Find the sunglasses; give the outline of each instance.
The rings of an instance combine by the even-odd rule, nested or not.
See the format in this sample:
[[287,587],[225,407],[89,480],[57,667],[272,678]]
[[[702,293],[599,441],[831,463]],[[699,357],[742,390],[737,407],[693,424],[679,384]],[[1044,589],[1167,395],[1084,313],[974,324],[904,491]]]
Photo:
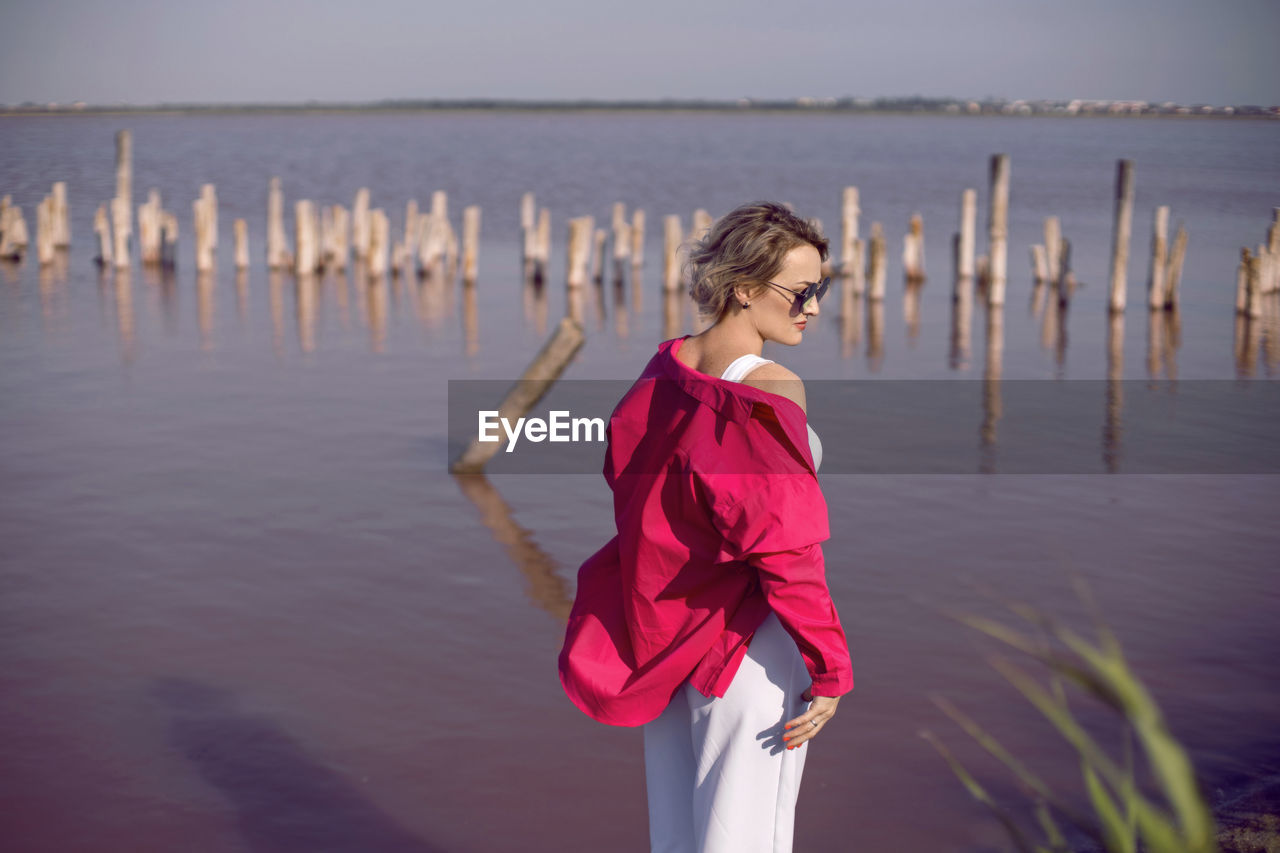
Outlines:
[[801,312],[806,304],[812,299],[820,302],[828,289],[831,277],[827,277],[818,282],[809,283],[801,292],[769,281],[764,282],[793,296],[795,301],[793,307],[796,312]]

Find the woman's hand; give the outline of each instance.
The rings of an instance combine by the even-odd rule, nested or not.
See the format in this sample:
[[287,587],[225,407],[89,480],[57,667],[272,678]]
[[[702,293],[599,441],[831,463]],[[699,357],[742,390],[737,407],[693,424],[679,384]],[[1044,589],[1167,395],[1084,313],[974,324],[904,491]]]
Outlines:
[[810,690],[806,690],[802,696],[803,700],[811,703],[807,711],[802,715],[787,722],[784,727],[788,732],[782,735],[788,749],[798,748],[821,731],[827,721],[834,715],[840,697],[813,696]]

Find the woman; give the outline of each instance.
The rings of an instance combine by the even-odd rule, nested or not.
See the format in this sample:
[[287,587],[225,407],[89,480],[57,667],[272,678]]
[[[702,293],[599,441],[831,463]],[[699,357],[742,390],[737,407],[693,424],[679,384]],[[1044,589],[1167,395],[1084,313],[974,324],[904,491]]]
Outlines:
[[822,447],[806,421],[804,387],[792,371],[759,356],[766,340],[796,346],[827,287],[820,274],[828,243],[817,230],[779,204],[759,203],[739,207],[717,222],[690,255],[691,292],[701,311],[717,320],[701,334],[665,341],[611,415],[604,474],[613,492],[618,535],[583,564],[560,658],[561,684],[578,707],[599,722],[643,727],[651,845],[653,851],[790,851],[794,808],[808,743],[823,731],[853,683],[847,643],[825,581],[821,542],[829,537],[827,508],[816,477]]

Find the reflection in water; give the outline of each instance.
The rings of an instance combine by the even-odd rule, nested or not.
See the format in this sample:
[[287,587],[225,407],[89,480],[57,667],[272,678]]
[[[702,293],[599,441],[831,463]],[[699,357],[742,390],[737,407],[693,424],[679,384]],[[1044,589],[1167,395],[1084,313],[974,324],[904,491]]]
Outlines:
[[606,327],[606,308],[605,293],[603,279],[593,279],[589,286],[589,293],[595,309],[597,331],[603,332]]
[[316,851],[395,851],[399,853],[433,853],[437,849],[406,831],[389,815],[367,800],[354,783],[307,753],[305,746],[265,716],[249,714],[237,708],[234,694],[190,679],[166,676],[153,681],[148,692],[169,717],[168,742],[210,786],[219,791],[236,811],[238,827],[250,849],[256,853],[312,853]]
[[841,326],[841,357],[845,359],[852,358],[861,339],[863,316],[863,296],[851,294],[850,288],[847,283],[843,288],[842,307],[840,318]]
[[248,321],[248,292],[249,284],[248,269],[240,268],[235,273],[236,308],[237,318],[241,326]]
[[328,280],[334,296],[334,302],[337,308],[337,317],[340,331],[347,332],[352,328],[351,309],[351,298],[349,290],[349,279],[345,266],[328,273]]
[[1261,325],[1257,319],[1238,313],[1235,318],[1235,347],[1236,373],[1239,378],[1251,378],[1255,373],[1261,330]]
[[466,355],[473,356],[479,352],[477,293],[477,284],[473,282],[464,282],[462,289],[462,313],[465,350]]
[[131,267],[116,267],[114,276],[117,323],[122,360],[126,364],[131,364],[136,356],[135,335],[135,324],[132,292]]
[[617,274],[614,280],[614,301],[615,333],[620,340],[625,340],[630,336],[629,319],[629,312],[626,300],[626,287],[623,273],[624,263],[617,262]]
[[295,278],[295,315],[299,345],[302,352],[309,353],[315,350],[315,326],[317,306],[317,282],[313,273],[305,273]]
[[913,346],[919,337],[921,308],[921,291],[925,282],[921,279],[906,279],[904,284],[903,308],[909,346]]
[[268,287],[269,309],[271,321],[273,341],[273,350],[278,358],[284,355],[285,322],[284,317],[283,291],[285,278],[283,273],[278,270],[271,270],[268,275]]
[[533,322],[536,333],[540,336],[546,336],[549,309],[546,288],[541,279],[531,277],[523,288],[523,300],[526,320]]
[[1261,297],[1262,313],[1263,339],[1263,350],[1268,377],[1273,375],[1280,364],[1280,340],[1276,340],[1280,334],[1280,291],[1276,291]]
[[454,478],[462,492],[479,510],[481,521],[491,532],[495,541],[504,547],[508,555],[525,576],[528,583],[527,594],[532,601],[560,622],[566,622],[572,605],[568,584],[558,575],[556,561],[544,552],[535,542],[531,533],[514,521],[512,511],[499,492],[483,474],[454,474]]
[[368,310],[368,319],[372,352],[382,353],[385,348],[388,320],[388,286],[385,274],[379,274],[368,278],[363,279]]
[[55,250],[53,258],[49,263],[37,265],[37,273],[38,285],[41,298],[42,314],[45,322],[46,332],[57,329],[61,320],[66,319],[68,307],[66,286],[67,276],[67,253],[63,250]]
[[867,338],[867,357],[869,369],[873,372],[878,371],[883,361],[884,347],[883,333],[884,325],[884,307],[882,298],[868,301],[867,322],[868,333]]
[[202,350],[209,351],[214,348],[214,326],[216,273],[212,271],[197,272],[196,286],[197,290],[197,323],[200,336]]
[[584,324],[584,317],[585,287],[578,285],[566,284],[566,315],[580,324]]
[[998,432],[997,425],[1002,415],[1002,399],[1000,383],[1002,373],[1004,337],[1003,326],[1003,306],[986,304],[986,342],[982,400],[983,418],[980,428],[979,470],[983,473],[996,473],[996,448]]
[[1108,473],[1118,473],[1122,454],[1123,422],[1123,366],[1124,312],[1109,312],[1107,339],[1107,369],[1105,414],[1101,445],[1103,462]]

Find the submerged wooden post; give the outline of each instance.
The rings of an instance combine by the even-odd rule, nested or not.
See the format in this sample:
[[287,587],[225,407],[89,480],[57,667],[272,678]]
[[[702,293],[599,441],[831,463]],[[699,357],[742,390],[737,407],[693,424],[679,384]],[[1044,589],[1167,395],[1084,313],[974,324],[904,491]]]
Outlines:
[[179,229],[177,216],[173,212],[162,211],[160,218],[160,264],[163,269],[173,269],[176,265],[176,260]]
[[387,272],[390,237],[390,223],[384,209],[378,208],[369,212],[369,239],[367,253],[367,271],[370,278],[381,278]]
[[271,177],[269,187],[266,244],[267,265],[270,270],[282,270],[291,266],[284,222],[284,200],[280,177]]
[[111,204],[112,230],[114,240],[113,251],[113,260],[117,268],[131,266],[130,249],[131,226],[129,204],[125,198],[118,196],[113,199]]
[[856,186],[848,186],[843,189],[842,200],[841,235],[841,275],[847,278],[861,268],[861,259],[859,255],[859,218],[860,214],[859,191]]
[[1162,205],[1155,209],[1151,247],[1151,263],[1148,284],[1148,305],[1150,309],[1163,308],[1165,301],[1165,287],[1168,246],[1168,227],[1169,207]]
[[571,288],[583,285],[587,282],[592,241],[594,233],[594,217],[586,216],[570,220],[567,253],[567,283]]
[[[585,339],[581,323],[566,315],[561,321],[557,330],[538,353],[498,406],[498,417],[514,422],[526,415],[548,391],[581,347]],[[481,442],[478,435],[471,441],[466,449],[450,466],[451,472],[457,474],[479,473],[505,442],[505,436],[494,442]]]
[[914,213],[910,219],[909,232],[904,237],[903,259],[904,273],[907,280],[914,282],[923,281],[925,277],[924,270],[923,222],[920,213]]
[[702,240],[706,235],[713,223],[713,219],[706,209],[698,208],[694,212],[691,218],[691,228],[689,236],[689,242],[694,242]]
[[[119,130],[116,135],[116,193],[115,197],[123,200],[125,205],[125,220],[129,217],[132,207],[132,143],[131,130]],[[132,232],[131,222],[124,222],[126,234]]]
[[988,302],[992,305],[1003,305],[1007,275],[1008,208],[1010,173],[1009,156],[1005,154],[994,154],[990,161],[990,201],[988,261],[989,265]]
[[1044,245],[1036,244],[1031,247],[1031,261],[1034,279],[1037,284],[1042,284],[1050,280],[1049,265],[1046,248]]
[[66,192],[66,182],[60,181],[52,185],[54,244],[54,248],[69,248],[71,240],[70,220]]
[[139,206],[137,213],[140,259],[144,265],[154,265],[160,262],[160,230],[162,209],[158,190],[153,188],[149,191],[147,202]]
[[101,267],[112,266],[112,249],[110,224],[107,212],[107,205],[101,204],[95,214],[93,226],[97,242],[98,250],[94,261]]
[[611,227],[613,240],[613,258],[615,265],[625,263],[631,256],[631,227],[627,220],[625,203],[621,202],[614,202]]
[[466,207],[463,213],[462,272],[464,283],[473,284],[477,281],[478,257],[477,259],[481,224],[481,208],[473,205]]
[[216,249],[219,244],[219,229],[218,204],[215,186],[211,183],[205,183],[201,189],[201,198],[205,202],[208,225],[208,238],[210,250]]
[[329,256],[328,262],[336,271],[345,271],[350,263],[350,213],[342,204],[332,206],[331,215],[331,222]]
[[643,265],[646,215],[644,209],[636,209],[633,213],[630,231],[631,243],[631,262],[633,267],[639,267]]
[[214,256],[212,235],[213,227],[212,211],[208,196],[202,193],[202,196],[193,202],[194,231],[196,248],[196,268],[198,272],[208,272],[214,268]]
[[248,237],[247,222],[242,218],[237,218],[233,224],[235,268],[239,270],[247,269],[250,263],[250,254],[248,244]]
[[974,259],[976,239],[976,220],[977,194],[976,189],[968,188],[962,191],[961,200],[961,218],[958,247],[957,270],[957,276],[961,278],[972,278],[975,274],[975,264]]
[[1127,268],[1134,192],[1132,162],[1124,158],[1117,162],[1112,252],[1111,261],[1109,311],[1124,311],[1126,304]]
[[363,261],[367,256],[369,251],[370,231],[370,215],[369,210],[370,194],[368,189],[362,187],[357,191],[352,212],[352,247],[357,261]]
[[604,267],[604,252],[608,234],[604,228],[596,228],[594,232],[590,254],[590,277],[592,282],[598,284],[603,281]]
[[550,261],[551,243],[551,220],[549,208],[540,208],[537,223],[536,246],[538,274],[544,277]]
[[1060,221],[1057,216],[1045,217],[1044,224],[1045,280],[1056,281],[1060,278],[1060,259],[1062,238]]
[[1177,310],[1178,304],[1178,291],[1187,242],[1187,233],[1184,224],[1180,222],[1173,243],[1166,272],[1166,287],[1164,307]]
[[317,229],[312,224],[314,216],[313,204],[310,200],[302,199],[295,202],[295,247],[296,245],[294,272],[300,276],[314,274],[318,264],[317,246],[315,242]]
[[36,236],[37,258],[40,266],[46,266],[52,264],[56,257],[55,240],[54,206],[52,196],[47,196],[37,205],[36,226]]
[[680,283],[679,252],[683,237],[683,233],[679,215],[667,215],[664,219],[664,290],[669,292],[679,289]]
[[868,256],[868,273],[869,291],[867,295],[870,300],[882,300],[885,292],[886,264],[887,249],[882,227],[879,222],[873,222],[871,226],[871,232]]

